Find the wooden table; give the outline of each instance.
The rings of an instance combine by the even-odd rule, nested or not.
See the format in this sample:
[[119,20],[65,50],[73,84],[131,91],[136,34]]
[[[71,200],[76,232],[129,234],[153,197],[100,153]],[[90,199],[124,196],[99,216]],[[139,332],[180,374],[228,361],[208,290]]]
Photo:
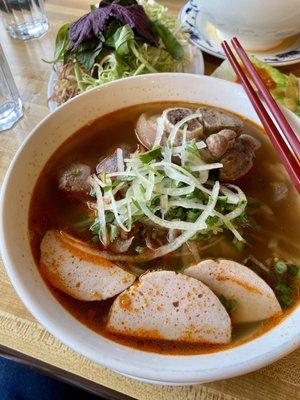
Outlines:
[[[82,387],[95,393],[102,394],[111,399],[122,399],[133,398],[147,400],[213,399],[218,400],[293,400],[300,399],[300,350],[299,350],[268,367],[247,375],[233,379],[200,385],[185,387],[165,387],[146,384],[129,379],[93,363],[65,346],[42,328],[26,309],[14,290],[8,279],[2,262],[0,261],[0,352],[15,358]],[[47,107],[47,82],[51,68],[40,59],[51,59],[55,34],[62,23],[73,20],[84,13],[92,2],[87,0],[47,0],[46,5],[50,23],[50,30],[45,36],[38,40],[23,42],[10,39],[1,25],[0,34],[1,42],[12,70],[24,104],[24,118],[11,130],[0,133],[0,181],[2,181],[8,166],[16,151],[33,127],[50,112]],[[205,55],[206,73],[211,73],[219,63],[219,60]],[[162,1],[173,13],[177,13],[184,1],[170,0]],[[283,71],[292,71],[300,77],[300,64],[284,68]]]

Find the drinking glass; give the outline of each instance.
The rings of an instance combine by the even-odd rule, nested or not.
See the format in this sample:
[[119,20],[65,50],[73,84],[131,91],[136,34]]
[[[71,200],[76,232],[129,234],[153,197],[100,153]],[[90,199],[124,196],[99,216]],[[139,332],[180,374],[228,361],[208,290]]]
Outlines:
[[23,115],[22,106],[21,100],[8,64],[1,46],[0,44],[0,131],[11,128]]
[[44,7],[44,0],[0,0],[0,8],[5,27],[10,35],[14,38],[25,40],[39,37],[47,31],[49,26]]

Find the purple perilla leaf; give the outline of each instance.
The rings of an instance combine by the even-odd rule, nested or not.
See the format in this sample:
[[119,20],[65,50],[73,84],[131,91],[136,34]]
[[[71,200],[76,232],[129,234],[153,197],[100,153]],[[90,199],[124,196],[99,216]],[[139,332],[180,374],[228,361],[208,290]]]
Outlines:
[[138,35],[148,42],[153,45],[157,45],[157,40],[151,28],[150,21],[142,6],[138,5],[131,5],[125,6],[114,2],[111,4],[106,4],[83,16],[72,24],[69,31],[70,47],[71,50],[84,41],[97,37],[100,33],[104,34],[104,31],[110,18],[114,18],[121,22],[124,25],[128,25],[138,33]]

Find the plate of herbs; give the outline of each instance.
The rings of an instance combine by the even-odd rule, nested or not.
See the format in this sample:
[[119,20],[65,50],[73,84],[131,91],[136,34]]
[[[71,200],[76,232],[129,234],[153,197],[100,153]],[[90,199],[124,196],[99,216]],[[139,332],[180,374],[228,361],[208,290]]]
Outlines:
[[74,22],[63,24],[57,33],[53,60],[49,61],[53,66],[48,85],[48,101],[49,107],[52,111],[68,100],[85,91],[115,80],[137,75],[161,72],[183,72],[203,74],[204,70],[204,65],[201,51],[189,42],[189,35],[185,28],[180,25],[177,19],[169,15],[167,8],[152,0],[102,0],[99,4],[91,6],[90,11]]

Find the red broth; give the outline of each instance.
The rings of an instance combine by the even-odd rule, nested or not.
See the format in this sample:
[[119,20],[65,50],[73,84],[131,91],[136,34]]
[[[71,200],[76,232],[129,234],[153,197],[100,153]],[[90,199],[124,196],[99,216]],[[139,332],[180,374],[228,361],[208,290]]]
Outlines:
[[[77,202],[71,202],[69,198],[58,189],[56,179],[57,170],[65,163],[72,161],[96,165],[98,159],[122,143],[137,144],[134,132],[135,121],[142,112],[157,112],[171,106],[178,106],[178,103],[153,103],[123,109],[100,118],[82,128],[64,143],[50,158],[39,177],[32,196],[29,214],[29,231],[32,251],[38,268],[39,268],[40,247],[41,240],[47,229],[61,229],[83,240],[91,241],[90,232],[79,233],[72,227],[82,217],[83,211]],[[300,235],[300,226],[299,222],[300,208],[299,198],[292,187],[284,170],[263,131],[250,121],[245,121],[246,131],[260,140],[262,145],[257,154],[254,167],[238,184],[246,194],[263,204],[264,211],[258,210],[256,216],[260,226],[260,231],[250,230],[244,233],[249,244],[241,253],[232,244],[232,238],[225,237],[217,243],[201,252],[201,258],[227,258],[240,262],[250,254],[263,262],[275,256],[280,257],[294,263],[300,262],[300,250],[298,239]],[[280,322],[297,304],[290,308],[281,315],[260,323],[239,324],[233,327],[233,339],[229,345],[210,345],[179,343],[167,341],[157,341],[131,338],[106,332],[105,327],[106,316],[114,299],[96,302],[86,302],[73,299],[49,285],[49,288],[57,300],[79,321],[98,333],[116,342],[142,350],[170,354],[198,354],[217,351],[241,344],[262,334]],[[159,260],[152,261],[150,266],[154,269],[167,267],[176,270],[182,268],[182,264],[189,265],[193,260],[178,258],[170,263],[170,258],[165,257]],[[274,189],[278,182],[287,186],[288,192],[284,199],[276,201],[274,197]]]

